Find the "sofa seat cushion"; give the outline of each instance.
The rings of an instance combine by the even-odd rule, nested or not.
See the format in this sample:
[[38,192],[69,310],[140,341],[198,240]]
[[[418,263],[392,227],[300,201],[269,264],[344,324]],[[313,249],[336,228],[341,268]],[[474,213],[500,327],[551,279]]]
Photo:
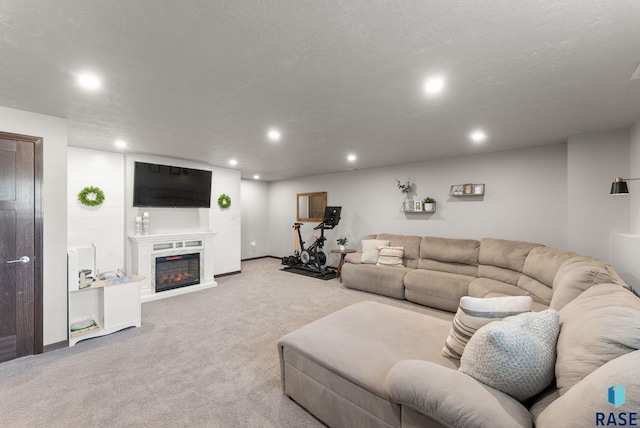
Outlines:
[[495,294],[517,296],[531,295],[525,290],[521,289],[514,285],[493,279],[485,278],[478,278],[469,283],[469,291],[468,295],[472,297],[489,297],[489,294]]
[[389,371],[397,362],[407,359],[417,359],[430,361],[457,370],[458,362],[442,356],[440,350],[450,328],[450,321],[375,302],[365,301],[350,306],[326,316],[284,336],[278,345],[282,359],[283,348],[287,348],[381,398],[388,399],[386,391],[386,378]]
[[407,273],[404,279],[405,291],[405,298],[416,303],[453,312],[457,310],[461,297],[468,294],[468,284],[475,279],[475,277],[451,273],[420,269],[416,269]]
[[414,269],[402,267],[392,267],[363,264],[359,264],[345,263],[341,273],[343,284],[348,288],[361,290],[399,299],[405,299],[405,294],[404,279],[405,275]]
[[617,284],[599,284],[591,287],[565,306],[560,312],[560,320],[561,330],[557,345],[556,382],[561,396],[588,375],[606,363],[630,352],[640,349],[640,298]]

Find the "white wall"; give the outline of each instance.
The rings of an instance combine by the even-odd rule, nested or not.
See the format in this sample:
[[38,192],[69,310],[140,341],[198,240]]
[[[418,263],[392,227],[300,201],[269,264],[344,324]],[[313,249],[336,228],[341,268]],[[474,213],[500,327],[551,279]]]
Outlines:
[[43,224],[43,294],[44,319],[43,334],[44,345],[60,342],[67,339],[67,285],[66,281],[67,217],[66,209],[67,159],[67,120],[13,109],[0,107],[0,130],[7,132],[40,137],[43,137],[43,184],[42,188]]
[[[96,243],[96,268],[98,272],[114,271],[125,267],[124,258],[124,169],[124,154],[68,147],[68,173],[67,180],[68,204],[67,209],[68,227],[67,234],[69,247],[78,246],[86,246]],[[97,207],[87,207],[79,202],[77,196],[79,192],[87,186],[97,186],[105,193],[105,200],[103,204]]]
[[594,257],[606,263],[611,263],[610,257],[609,238],[612,232],[629,232],[629,199],[625,196],[610,196],[611,182],[618,176],[627,177],[629,172],[629,128],[624,129],[598,132],[568,138],[568,188],[567,211],[569,221],[567,227],[567,248],[573,251]]
[[[214,266],[214,274],[220,274],[241,271],[241,221],[242,211],[240,183],[241,175],[239,170],[213,167],[212,199],[209,217],[210,229],[217,232],[214,242],[215,261]],[[224,209],[220,208],[217,201],[221,194],[228,194],[231,199],[231,207]]]
[[247,259],[257,257],[261,257],[270,255],[269,231],[269,218],[268,214],[269,200],[269,183],[252,180],[241,180],[241,216],[242,220],[241,225],[242,232],[241,253],[241,259]]
[[[631,129],[630,134],[630,162],[629,177],[634,178],[640,178],[640,120],[638,120]],[[640,235],[640,180],[636,181],[630,181],[628,184],[630,191],[630,213],[631,233],[638,235]]]
[[[212,167],[206,164],[147,155],[127,154],[125,160],[125,234],[133,236],[135,229],[135,216],[141,216],[143,212],[149,212],[150,222],[150,233],[162,233],[184,231],[200,231],[211,230],[217,232],[214,242],[215,254],[214,273],[218,274],[239,271],[240,267],[241,214],[240,193],[240,172],[236,170]],[[146,208],[133,207],[133,169],[135,161],[172,165],[189,168],[194,168],[212,171],[212,191],[211,208]],[[222,209],[218,207],[217,200],[221,193],[225,193],[231,197],[232,203],[228,209]],[[131,246],[129,240],[125,236],[127,272],[131,272]]]
[[[630,233],[611,233],[611,260],[613,265],[623,278],[633,287],[636,292],[640,294],[640,265],[637,260],[640,253],[640,181],[628,181],[629,197],[620,197],[624,202],[629,201]],[[640,119],[630,128],[630,139],[629,162],[620,164],[622,172],[618,174],[624,178],[640,178]],[[628,164],[628,173],[624,172]]]
[[[269,227],[270,255],[282,256],[289,254],[293,251],[291,227],[295,221],[296,192],[328,191],[328,205],[342,206],[342,220],[337,228],[326,233],[328,249],[336,248],[336,237],[347,236],[351,242],[348,247],[357,248],[365,235],[372,233],[391,233],[479,239],[486,237],[531,241],[562,248],[566,247],[567,213],[566,208],[567,186],[567,156],[565,144],[554,145],[380,168],[325,175],[270,183],[269,192]],[[437,214],[407,214],[400,212],[403,196],[396,186],[396,178],[404,182],[409,178],[416,180],[418,199],[430,196],[437,200]],[[448,197],[450,186],[464,183],[485,183],[486,191],[484,198]],[[312,230],[316,223],[307,223],[303,228],[303,236],[309,245],[317,232]],[[332,257],[330,263],[337,263]]]

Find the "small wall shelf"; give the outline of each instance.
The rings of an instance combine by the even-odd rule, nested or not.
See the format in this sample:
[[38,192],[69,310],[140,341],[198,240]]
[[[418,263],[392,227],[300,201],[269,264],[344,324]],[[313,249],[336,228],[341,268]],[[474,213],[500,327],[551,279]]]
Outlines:
[[480,184],[466,183],[468,184],[452,185],[449,193],[450,196],[483,196],[485,193],[485,184]]
[[434,201],[433,206],[434,207],[430,210],[423,210],[425,209],[419,210],[406,210],[404,209],[404,205],[402,206],[400,211],[406,213],[426,214],[435,213],[436,211],[436,204]]

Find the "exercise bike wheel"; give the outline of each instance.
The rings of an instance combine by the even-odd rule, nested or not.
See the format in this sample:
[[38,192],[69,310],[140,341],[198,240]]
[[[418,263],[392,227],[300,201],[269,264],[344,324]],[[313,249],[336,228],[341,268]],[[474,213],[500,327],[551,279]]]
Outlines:
[[311,257],[308,251],[306,250],[305,250],[300,253],[300,260],[304,265],[308,264],[311,260]]
[[318,265],[323,269],[327,267],[328,263],[328,258],[327,253],[323,250],[325,249],[319,249],[316,254],[317,260]]

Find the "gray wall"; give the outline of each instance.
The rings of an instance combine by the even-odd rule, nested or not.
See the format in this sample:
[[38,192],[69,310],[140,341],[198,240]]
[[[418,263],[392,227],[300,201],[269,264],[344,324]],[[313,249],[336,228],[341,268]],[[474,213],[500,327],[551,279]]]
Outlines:
[[[631,129],[630,136],[630,166],[629,177],[640,178],[640,121],[639,119]],[[630,194],[630,211],[631,233],[640,235],[640,180],[629,182]]]
[[240,189],[241,197],[242,239],[241,250],[241,259],[246,259],[270,255],[269,228],[269,183],[252,180],[241,180]]
[[[329,250],[336,247],[335,238],[346,236],[351,242],[346,246],[357,249],[362,238],[371,233],[391,233],[480,239],[484,237],[491,237],[538,242],[551,246],[566,247],[567,151],[566,143],[533,148],[462,157],[381,168],[310,177],[271,183],[269,189],[269,215],[268,226],[271,255],[283,256],[292,253],[291,225],[295,222],[296,192],[328,191],[328,204],[342,206],[342,220],[337,228],[327,232]],[[403,181],[413,178],[417,186],[417,200],[429,196],[437,199],[437,214],[407,214],[400,212],[403,196],[396,186],[396,179]],[[466,198],[448,196],[451,184],[485,183],[486,191],[484,198]],[[312,230],[316,223],[308,223],[302,228],[304,239],[310,244],[317,232]],[[335,257],[330,262],[335,264]]]
[[571,137],[568,141],[568,188],[567,211],[568,215],[567,240],[567,248],[582,254],[590,255],[606,263],[611,263],[610,256],[609,239],[611,232],[628,232],[630,227],[629,216],[629,196],[610,196],[611,182],[618,176],[628,177],[629,169],[629,128],[624,129],[598,132]]

